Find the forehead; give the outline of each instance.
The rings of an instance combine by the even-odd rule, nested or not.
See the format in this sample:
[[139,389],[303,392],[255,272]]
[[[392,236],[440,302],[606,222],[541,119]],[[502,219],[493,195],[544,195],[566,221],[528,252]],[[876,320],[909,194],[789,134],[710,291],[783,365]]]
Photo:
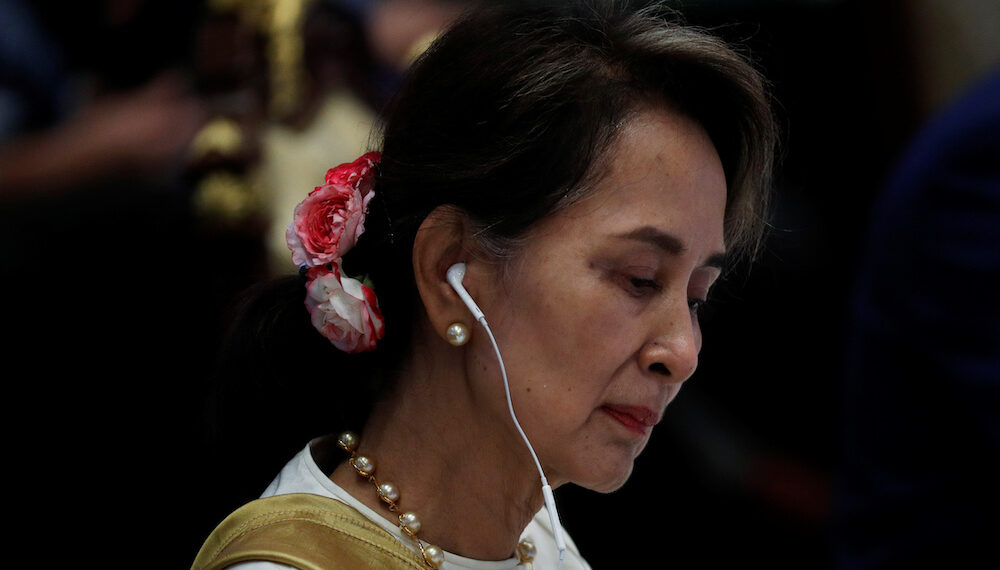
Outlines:
[[695,246],[717,253],[725,249],[723,231],[726,200],[726,183],[721,161],[705,130],[692,119],[664,106],[642,110],[624,125],[615,145],[604,162],[604,172],[599,172],[593,190],[579,201],[542,223],[538,229],[543,233],[555,232],[564,236],[573,232],[614,235],[629,232],[640,227],[651,227],[678,237],[689,247]]

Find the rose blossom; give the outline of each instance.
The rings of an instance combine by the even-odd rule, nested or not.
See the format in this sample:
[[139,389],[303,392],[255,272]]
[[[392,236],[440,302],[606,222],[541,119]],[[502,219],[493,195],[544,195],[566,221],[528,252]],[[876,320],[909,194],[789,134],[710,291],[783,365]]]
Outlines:
[[299,265],[305,264],[310,267],[316,267],[338,260],[352,248],[364,231],[364,217],[373,194],[373,178],[371,174],[379,153],[368,153],[352,163],[343,164],[327,172],[325,185],[317,187],[295,209],[292,221],[286,230],[286,242],[292,253],[293,262]]
[[316,267],[308,271],[307,295],[305,303],[310,313],[313,326],[336,347],[344,352],[353,353],[373,350],[378,340],[384,336],[384,321],[373,290],[356,279],[342,276],[340,267],[334,263],[331,270],[324,267]]
[[370,152],[363,155],[354,162],[342,164],[329,170],[325,177],[326,184],[332,184],[348,186],[352,186],[358,189],[364,194],[370,191],[373,181],[371,171],[380,160],[381,156],[379,152]]

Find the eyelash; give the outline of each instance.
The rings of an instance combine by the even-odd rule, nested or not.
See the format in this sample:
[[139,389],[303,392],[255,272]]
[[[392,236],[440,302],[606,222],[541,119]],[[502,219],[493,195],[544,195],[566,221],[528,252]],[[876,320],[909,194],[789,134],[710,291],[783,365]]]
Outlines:
[[[648,294],[655,293],[659,293],[663,288],[659,283],[652,279],[647,279],[640,277],[634,277],[630,275],[626,277],[628,293],[634,297],[642,297]],[[698,315],[705,306],[708,301],[707,299],[688,299],[688,307],[692,315]]]
[[625,278],[627,291],[633,296],[640,297],[650,294],[657,293],[662,290],[662,286],[656,280],[626,275]]
[[[642,297],[648,294],[654,294],[662,291],[662,287],[656,280],[626,275],[625,280],[627,283],[626,288],[629,294],[635,297]],[[689,311],[694,315],[698,315],[707,303],[707,299],[692,298],[688,300]]]

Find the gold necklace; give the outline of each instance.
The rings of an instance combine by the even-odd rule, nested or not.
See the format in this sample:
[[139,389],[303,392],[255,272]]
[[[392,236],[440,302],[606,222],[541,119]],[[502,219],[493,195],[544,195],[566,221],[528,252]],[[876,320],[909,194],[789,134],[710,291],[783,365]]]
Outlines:
[[[392,482],[379,482],[374,474],[375,464],[371,458],[357,453],[359,438],[355,433],[346,430],[338,438],[338,445],[351,455],[349,463],[361,477],[372,483],[379,497],[387,506],[389,510],[398,516],[400,530],[414,541],[418,547],[426,564],[435,569],[440,568],[444,561],[444,551],[439,547],[432,544],[425,544],[416,536],[422,525],[416,513],[411,511],[399,513],[398,501],[400,495],[398,490]],[[530,540],[523,539],[519,542],[517,550],[520,562],[532,564],[534,558],[536,554],[536,548]]]

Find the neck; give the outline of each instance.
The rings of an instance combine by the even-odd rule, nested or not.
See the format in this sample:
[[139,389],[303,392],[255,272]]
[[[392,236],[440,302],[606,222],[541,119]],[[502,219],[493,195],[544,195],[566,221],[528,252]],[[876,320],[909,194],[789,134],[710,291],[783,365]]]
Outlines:
[[[472,390],[461,365],[445,371],[440,364],[452,359],[427,356],[409,359],[389,397],[378,404],[360,436],[359,452],[375,460],[377,480],[393,482],[400,491],[400,511],[415,511],[422,521],[420,538],[458,555],[485,560],[503,560],[514,555],[519,536],[543,503],[538,473],[523,442],[518,435],[504,405],[480,402],[483,390]],[[344,461],[331,476],[335,482],[391,522],[396,523],[396,517],[377,496],[373,487]],[[492,396],[501,402],[504,398],[502,384]],[[427,350],[414,353],[428,355]]]

